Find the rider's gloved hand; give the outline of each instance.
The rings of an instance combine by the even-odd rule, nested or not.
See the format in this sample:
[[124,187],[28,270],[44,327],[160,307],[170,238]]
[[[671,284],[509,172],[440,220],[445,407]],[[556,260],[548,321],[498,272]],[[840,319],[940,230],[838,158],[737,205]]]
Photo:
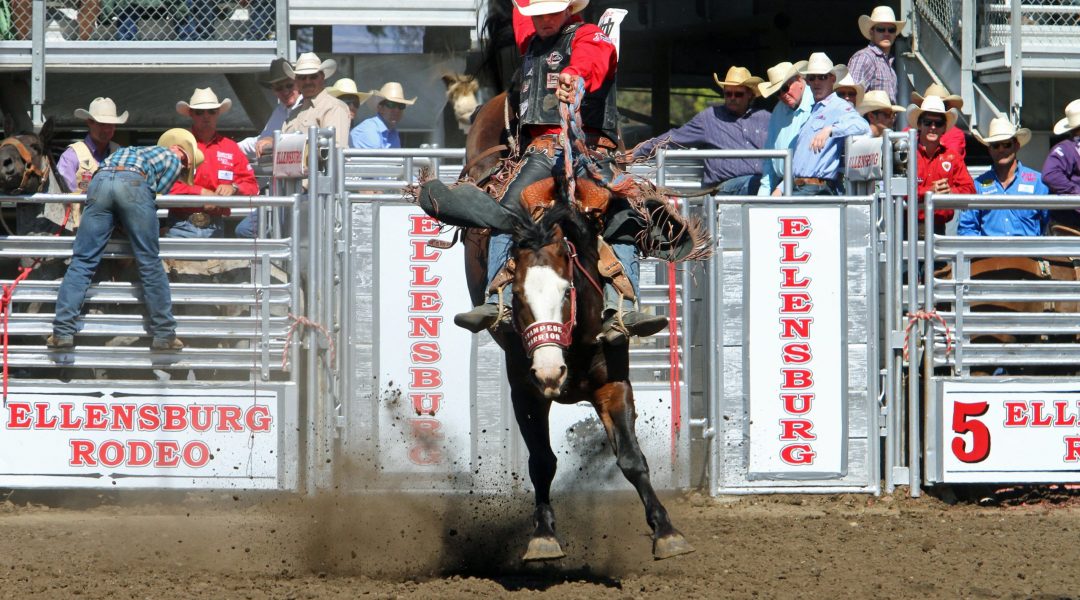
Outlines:
[[566,103],[572,103],[575,99],[575,92],[577,88],[577,82],[579,76],[563,71],[559,76],[559,83],[556,92],[556,96],[559,101]]

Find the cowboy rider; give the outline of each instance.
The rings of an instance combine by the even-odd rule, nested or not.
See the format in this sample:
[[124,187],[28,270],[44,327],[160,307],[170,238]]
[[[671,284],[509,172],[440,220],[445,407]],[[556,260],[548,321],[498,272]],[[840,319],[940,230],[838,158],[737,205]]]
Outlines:
[[[552,142],[561,130],[559,103],[572,103],[579,79],[583,80],[585,92],[580,107],[588,147],[604,155],[617,146],[617,116],[615,98],[615,77],[617,58],[615,46],[599,27],[584,22],[578,14],[590,0],[532,0],[524,6],[515,0],[514,28],[517,45],[523,55],[519,116],[524,137],[531,140],[515,179],[509,184],[501,201],[505,206],[519,203],[523,190],[531,184],[552,176],[557,163],[561,166],[559,144]],[[648,315],[634,310],[634,302],[622,296],[610,284],[605,287],[604,325],[601,337],[609,343],[624,343],[629,335],[650,336],[667,326],[667,317]],[[456,324],[475,333],[494,326],[508,315],[500,314],[498,296],[492,293],[487,303],[454,317]],[[491,237],[488,256],[488,279],[489,283],[502,268],[509,256],[511,236],[501,232]],[[613,249],[636,293],[638,286],[638,262],[635,245],[612,243]]]

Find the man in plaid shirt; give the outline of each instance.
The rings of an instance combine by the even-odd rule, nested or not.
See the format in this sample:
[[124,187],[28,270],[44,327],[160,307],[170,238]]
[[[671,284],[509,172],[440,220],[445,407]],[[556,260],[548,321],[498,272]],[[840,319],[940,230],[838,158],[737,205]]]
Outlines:
[[870,15],[862,15],[859,20],[859,27],[862,34],[870,42],[868,46],[854,53],[847,64],[852,79],[864,85],[866,91],[883,90],[888,94],[891,102],[895,104],[897,99],[897,77],[894,67],[895,55],[892,47],[905,26],[905,21],[897,20],[892,9],[886,6],[877,6]]
[[124,226],[131,244],[143,290],[143,299],[148,311],[152,338],[151,351],[175,351],[183,348],[183,343],[175,336],[176,322],[172,314],[170,289],[159,254],[159,228],[155,200],[156,194],[167,193],[181,174],[190,185],[195,170],[203,159],[194,136],[184,129],[171,129],[162,135],[156,146],[122,148],[104,160],[89,185],[85,210],[73,244],[72,259],[58,293],[52,334],[46,341],[50,349],[73,348],[77,319],[91,281],[117,221]]

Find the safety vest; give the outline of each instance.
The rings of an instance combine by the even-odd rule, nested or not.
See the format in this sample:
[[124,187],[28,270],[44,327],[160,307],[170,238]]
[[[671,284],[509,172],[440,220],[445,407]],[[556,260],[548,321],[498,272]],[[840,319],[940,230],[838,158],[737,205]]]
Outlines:
[[[78,160],[78,166],[74,178],[77,192],[86,193],[90,181],[94,173],[98,170],[99,163],[88,146],[84,141],[79,141],[69,145],[74,151]],[[113,154],[119,147],[118,143],[110,142],[108,146],[108,154]]]

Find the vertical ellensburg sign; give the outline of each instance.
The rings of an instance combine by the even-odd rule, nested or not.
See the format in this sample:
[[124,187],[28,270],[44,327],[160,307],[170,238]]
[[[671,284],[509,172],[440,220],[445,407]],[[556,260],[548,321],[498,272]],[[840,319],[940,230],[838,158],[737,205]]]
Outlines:
[[749,207],[746,277],[747,289],[750,438],[749,479],[821,479],[841,477],[845,470],[846,431],[844,394],[846,378],[843,359],[844,293],[841,207]]
[[453,314],[471,309],[464,273],[463,248],[459,243],[448,250],[430,247],[428,241],[438,238],[449,240],[449,232],[441,232],[438,223],[414,207],[384,206],[379,209],[378,223],[379,283],[378,289],[379,451],[381,469],[387,473],[444,473],[470,470],[472,406],[471,358],[473,345],[470,333],[453,325]]

